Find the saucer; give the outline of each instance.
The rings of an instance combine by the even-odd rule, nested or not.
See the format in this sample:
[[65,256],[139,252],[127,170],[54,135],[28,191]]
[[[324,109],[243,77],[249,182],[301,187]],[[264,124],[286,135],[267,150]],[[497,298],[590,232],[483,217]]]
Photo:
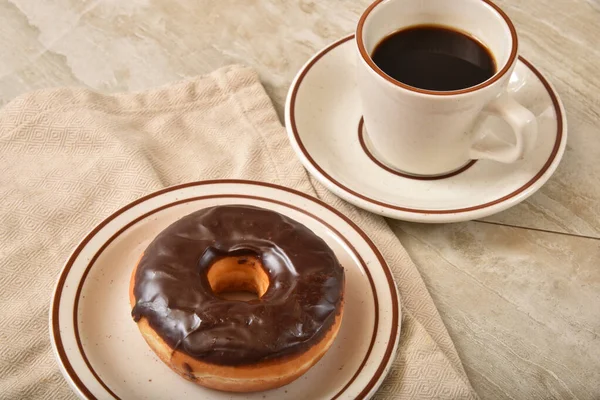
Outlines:
[[[391,218],[411,221],[433,223],[465,221],[492,215],[515,205],[535,193],[551,176],[559,164],[565,149],[567,137],[567,127],[564,107],[554,88],[531,63],[520,57],[510,80],[508,91],[521,103],[537,116],[539,132],[535,148],[521,161],[509,165],[487,160],[472,162],[449,174],[433,177],[411,176],[391,168],[377,157],[363,128],[360,102],[356,85],[356,45],[352,34],[328,46],[308,61],[295,78],[288,94],[285,113],[288,135],[293,148],[307,170],[336,195],[361,208]],[[501,138],[506,129],[504,121],[490,117],[484,124]]]
[[[267,183],[235,180],[220,180],[187,183],[153,193],[131,203],[107,218],[89,233],[76,248],[63,269],[56,285],[50,309],[51,343],[61,371],[76,394],[83,399],[211,399],[215,400],[268,399],[286,400],[299,399],[366,399],[373,395],[390,369],[398,349],[401,316],[399,299],[392,273],[381,254],[365,233],[348,218],[326,204],[303,193]],[[346,281],[344,313],[339,333],[330,349],[312,368],[294,382],[277,389],[252,393],[227,393],[204,388],[182,378],[164,364],[145,342],[137,326],[132,320],[129,299],[129,282],[133,268],[146,247],[167,226],[186,215],[203,208],[226,204],[248,204],[272,210],[294,219],[309,228],[329,245],[344,268]]]

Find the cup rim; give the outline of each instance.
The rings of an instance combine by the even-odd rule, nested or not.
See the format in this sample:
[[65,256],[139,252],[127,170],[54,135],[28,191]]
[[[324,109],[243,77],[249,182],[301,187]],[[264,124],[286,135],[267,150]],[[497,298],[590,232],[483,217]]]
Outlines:
[[363,39],[364,24],[370,13],[379,5],[385,1],[390,0],[375,0],[363,13],[360,18],[357,26],[356,35],[356,41],[359,51],[361,57],[373,71],[390,83],[398,87],[421,94],[439,96],[459,95],[474,92],[489,86],[496,82],[508,72],[516,61],[518,49],[518,39],[515,27],[506,13],[498,6],[489,0],[481,0],[495,10],[504,20],[509,28],[512,41],[512,46],[510,55],[504,66],[489,79],[477,85],[462,89],[449,91],[438,91],[423,89],[408,85],[396,80],[388,75],[376,65],[367,51]]

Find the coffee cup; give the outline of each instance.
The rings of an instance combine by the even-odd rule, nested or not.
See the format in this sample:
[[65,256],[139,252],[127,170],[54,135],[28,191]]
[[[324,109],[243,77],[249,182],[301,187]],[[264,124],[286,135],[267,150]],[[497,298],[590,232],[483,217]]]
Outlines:
[[[515,100],[507,90],[511,74],[518,60],[518,40],[515,27],[506,14],[496,5],[487,0],[377,0],[364,11],[357,26],[356,39],[358,53],[357,80],[367,138],[377,158],[388,166],[405,173],[424,176],[443,175],[462,168],[473,160],[486,159],[504,163],[513,163],[522,159],[534,146],[537,134],[537,122],[533,113]],[[486,128],[485,120],[490,117],[501,118],[506,122],[504,132]]]

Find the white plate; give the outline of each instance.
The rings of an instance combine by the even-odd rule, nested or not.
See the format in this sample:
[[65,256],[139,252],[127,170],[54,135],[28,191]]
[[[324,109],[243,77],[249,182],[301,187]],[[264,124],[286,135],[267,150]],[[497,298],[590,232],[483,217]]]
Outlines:
[[[529,62],[521,57],[510,80],[509,89],[520,103],[527,107],[537,116],[539,132],[535,150],[522,161],[514,164],[505,164],[484,160],[478,161],[460,172],[431,180],[416,179],[389,168],[376,158],[369,149],[368,140],[360,128],[362,117],[355,79],[356,52],[354,36],[350,35],[332,44],[310,59],[296,77],[289,91],[286,107],[286,125],[292,146],[305,167],[321,182],[338,196],[362,208],[391,218],[432,223],[464,221],[484,217],[504,210],[522,201],[537,191],[551,176],[560,162],[566,145],[567,135],[565,112],[560,99],[550,84]],[[489,129],[502,134],[503,121],[491,118],[486,122]]]
[[[140,199],[121,209],[99,224],[78,246],[67,262],[59,278],[51,304],[50,326],[53,348],[62,372],[73,389],[81,398],[122,399],[351,399],[370,397],[380,385],[393,362],[400,334],[400,311],[396,287],[391,273],[380,253],[367,236],[345,216],[329,206],[305,194],[286,188],[259,182],[224,180],[191,183],[165,189]],[[325,240],[334,251],[346,271],[346,305],[341,329],[332,347],[316,365],[298,380],[279,389],[251,394],[233,394],[206,389],[184,380],[163,364],[145,342],[131,317],[128,292],[130,274],[139,256],[158,233],[176,220],[198,209],[222,204],[249,204],[273,210],[299,221]]]

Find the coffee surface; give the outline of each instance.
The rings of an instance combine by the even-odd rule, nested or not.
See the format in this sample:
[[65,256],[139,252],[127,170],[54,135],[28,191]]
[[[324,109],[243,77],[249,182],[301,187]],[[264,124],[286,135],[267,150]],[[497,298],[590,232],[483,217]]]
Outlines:
[[492,77],[496,71],[495,61],[489,50],[482,44],[473,38],[463,33],[444,27],[429,25],[420,25],[397,31],[384,38],[375,48],[372,54],[373,61],[381,70],[392,78],[407,85],[417,88],[435,91],[450,91],[463,89],[478,85]]

